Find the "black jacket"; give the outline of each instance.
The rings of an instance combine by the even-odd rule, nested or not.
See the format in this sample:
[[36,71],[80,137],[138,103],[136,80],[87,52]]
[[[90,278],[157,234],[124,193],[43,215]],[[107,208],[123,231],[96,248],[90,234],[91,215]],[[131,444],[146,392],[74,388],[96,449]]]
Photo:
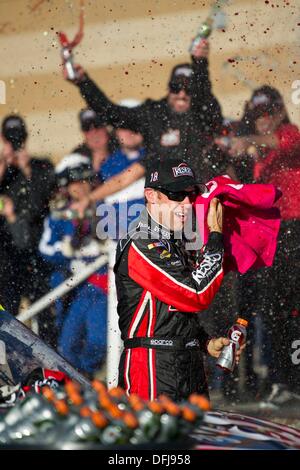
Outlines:
[[174,233],[168,231],[156,223],[145,210],[142,214],[136,229],[132,230],[127,237],[118,243],[115,269],[118,303],[119,325],[125,348],[121,358],[119,373],[119,383],[130,393],[138,393],[143,399],[155,399],[159,394],[164,393],[176,400],[187,397],[190,393],[207,393],[202,357],[209,337],[200,325],[196,313],[207,308],[220,286],[223,276],[222,262],[223,258],[222,235],[215,233],[211,234],[201,262],[197,269],[193,269],[188,260],[187,254],[180,240],[175,240]]
[[133,108],[129,108],[117,105],[110,101],[98,86],[87,76],[79,85],[80,91],[87,104],[97,112],[102,113],[108,124],[115,127],[127,128],[142,133],[147,153],[147,163],[153,159],[169,157],[180,157],[189,163],[202,181],[207,181],[221,171],[218,166],[224,166],[223,155],[214,151],[203,153],[203,148],[211,148],[212,142],[212,135],[217,135],[222,123],[222,117],[220,105],[212,93],[208,73],[208,63],[206,59],[193,61],[194,73],[192,88],[192,102],[191,109],[185,113],[175,113],[168,104],[166,97],[160,100],[147,100],[139,106]]
[[55,187],[55,174],[53,164],[47,159],[41,159],[31,158],[30,163],[32,175],[29,180],[19,170],[18,174],[10,184],[8,194],[12,197],[15,204],[16,212],[27,222],[30,227],[30,240],[27,246],[28,250],[36,253],[37,249],[43,230],[43,223],[45,218],[49,212],[49,202]]
[[[0,236],[1,240],[0,249],[1,260],[0,285],[0,298],[5,306],[13,313],[17,313],[20,295],[30,295],[47,275],[47,271],[38,254],[38,245],[43,229],[43,221],[49,210],[49,202],[55,183],[54,167],[49,160],[32,158],[30,162],[32,174],[30,179],[25,178],[22,172],[13,167],[8,168],[5,176],[0,184],[0,194],[4,194],[11,198],[14,204],[17,221],[13,224],[9,224],[3,216],[0,217]],[[41,297],[41,292],[36,295]]]

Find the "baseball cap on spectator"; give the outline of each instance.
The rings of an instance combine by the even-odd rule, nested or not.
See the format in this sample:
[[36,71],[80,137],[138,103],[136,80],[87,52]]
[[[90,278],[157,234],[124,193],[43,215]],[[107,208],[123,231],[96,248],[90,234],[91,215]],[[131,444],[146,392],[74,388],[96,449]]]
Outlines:
[[261,116],[265,114],[273,115],[281,111],[284,107],[283,99],[281,95],[275,88],[265,85],[255,90],[249,102],[248,106],[249,118],[255,120]]
[[58,187],[64,187],[71,183],[79,181],[88,181],[92,183],[95,177],[95,173],[90,160],[91,159],[87,157],[78,153],[71,153],[73,154],[66,155],[58,164],[55,169],[56,179]]
[[15,151],[20,149],[26,140],[28,135],[25,123],[21,116],[17,115],[10,115],[5,117],[2,123],[2,127],[1,131],[4,138],[11,143],[12,146]]
[[185,190],[190,187],[197,187],[202,190],[205,189],[204,185],[200,183],[196,180],[194,172],[190,166],[183,159],[177,159],[170,158],[166,159],[160,160],[155,164],[154,163],[147,169],[145,183],[145,188],[151,188],[159,190],[162,189],[174,192],[180,192]]
[[193,68],[192,68],[191,64],[186,63],[184,64],[180,64],[176,66],[172,69],[171,75],[168,86],[170,92],[175,93],[179,93],[179,91],[183,89],[187,92],[190,92],[192,79],[194,74]]
[[82,131],[86,132],[92,129],[93,128],[98,128],[105,127],[107,123],[103,116],[101,114],[97,113],[92,109],[88,108],[81,110],[79,114],[79,118],[81,129]]

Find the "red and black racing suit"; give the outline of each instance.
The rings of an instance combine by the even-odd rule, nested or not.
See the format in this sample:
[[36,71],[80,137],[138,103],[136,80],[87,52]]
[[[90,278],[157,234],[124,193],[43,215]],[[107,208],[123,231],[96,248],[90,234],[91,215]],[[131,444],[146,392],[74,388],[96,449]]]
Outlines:
[[211,233],[203,254],[203,259],[196,270],[191,267],[181,241],[175,239],[174,233],[168,231],[155,222],[145,210],[141,215],[137,227],[118,243],[115,270],[118,302],[119,325],[124,345],[119,367],[119,385],[129,393],[136,393],[144,399],[154,399],[161,394],[165,394],[177,401],[184,399],[192,393],[208,393],[202,357],[210,338],[200,325],[196,313],[207,308],[213,299],[221,284],[223,277],[223,249],[222,234],[215,232]]

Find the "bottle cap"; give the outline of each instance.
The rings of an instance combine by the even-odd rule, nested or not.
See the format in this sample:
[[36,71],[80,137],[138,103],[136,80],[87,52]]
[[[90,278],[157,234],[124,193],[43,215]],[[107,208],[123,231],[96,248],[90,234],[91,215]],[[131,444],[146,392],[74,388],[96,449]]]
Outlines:
[[49,401],[54,401],[56,397],[54,391],[48,386],[43,386],[41,390],[44,397]]
[[138,421],[134,415],[134,414],[129,412],[125,412],[123,418],[123,420],[127,427],[131,428],[129,429],[134,429],[138,427]]
[[192,422],[196,421],[196,419],[197,417],[195,412],[187,406],[183,406],[182,409],[181,408],[183,418],[187,421]]
[[72,404],[76,406],[80,406],[83,402],[83,399],[80,394],[74,391],[72,392],[68,392],[68,397]]
[[96,391],[100,393],[105,392],[107,392],[107,388],[105,384],[104,383],[96,379],[92,381],[92,386]]
[[100,393],[98,397],[99,403],[101,408],[103,408],[107,410],[109,410],[112,405],[113,407],[113,402],[109,396],[108,393],[102,394]]
[[111,404],[109,408],[108,407],[108,411],[112,418],[117,419],[121,419],[123,415],[123,412],[119,409],[117,405]]
[[92,421],[96,427],[103,429],[108,423],[108,421],[104,415],[100,411],[96,411],[92,413],[91,417]]
[[249,322],[247,320],[240,318],[238,318],[236,322],[237,323],[242,325],[243,326],[247,327]]
[[69,413],[69,409],[67,405],[64,400],[60,399],[54,402],[54,405],[58,413],[62,415],[67,415]]
[[125,395],[125,391],[120,387],[115,387],[111,389],[110,388],[109,393],[110,395],[115,398],[121,398]]
[[164,395],[160,395],[162,396],[159,396],[159,400],[163,405],[167,413],[173,416],[179,416],[180,414],[180,407],[174,402],[171,399]]
[[138,395],[134,394],[130,394],[132,395],[129,395],[128,400],[132,408],[135,412],[141,411],[145,406],[143,402]]
[[148,403],[148,407],[153,413],[162,414],[164,410],[163,406],[159,403],[154,401],[149,401]]
[[65,383],[65,389],[67,393],[71,393],[75,392],[78,393],[80,392],[80,388],[79,384],[76,383],[72,381]]
[[180,414],[180,410],[179,406],[174,403],[170,402],[171,403],[165,403],[164,405],[167,413],[171,415],[172,416],[179,416]]
[[80,409],[80,416],[84,417],[84,418],[88,417],[92,415],[92,412],[90,408],[86,406],[85,406]]
[[211,405],[210,402],[205,396],[196,394],[191,394],[189,398],[189,402],[194,405],[198,406],[201,410],[205,411],[209,411],[211,409]]

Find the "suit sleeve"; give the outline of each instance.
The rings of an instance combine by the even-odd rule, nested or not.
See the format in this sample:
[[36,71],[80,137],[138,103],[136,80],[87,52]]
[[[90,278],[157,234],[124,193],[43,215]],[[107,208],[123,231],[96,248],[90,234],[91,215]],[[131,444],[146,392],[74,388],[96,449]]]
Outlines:
[[205,58],[196,59],[192,57],[194,76],[192,84],[192,105],[195,111],[204,122],[205,130],[209,135],[213,134],[216,135],[219,131],[223,121],[222,113],[220,105],[218,101],[212,92],[211,82],[209,76],[208,60]]
[[139,132],[143,133],[143,127],[145,120],[145,104],[131,108],[121,106],[114,104],[92,80],[87,75],[84,80],[78,84],[82,96],[90,107],[105,118],[109,124],[117,128],[125,128],[130,129],[135,132]]
[[133,240],[129,249],[128,256],[128,272],[130,277],[138,284],[150,292],[161,301],[173,306],[177,309],[184,312],[198,312],[207,308],[211,303],[221,284],[223,277],[223,247],[222,236],[216,233],[212,233],[207,244],[202,261],[196,270],[192,271],[185,267],[180,259],[174,254],[169,253],[163,246],[153,246],[154,244],[150,239],[143,239]]

